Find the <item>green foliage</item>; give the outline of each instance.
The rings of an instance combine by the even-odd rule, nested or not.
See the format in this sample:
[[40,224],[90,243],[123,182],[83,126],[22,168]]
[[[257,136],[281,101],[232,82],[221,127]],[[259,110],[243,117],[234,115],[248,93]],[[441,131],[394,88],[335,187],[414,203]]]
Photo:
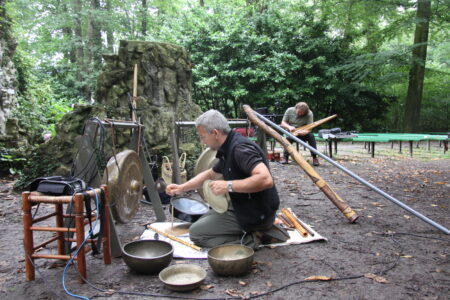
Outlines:
[[43,176],[50,176],[57,166],[55,164],[50,157],[49,157],[44,153],[34,152],[31,156],[27,161],[22,173],[19,179],[15,182],[14,189],[20,191],[27,189],[29,185],[35,178]]
[[18,93],[17,104],[12,111],[12,115],[18,119],[21,125],[28,133],[33,142],[39,141],[38,138],[42,137],[42,134],[46,132],[54,134],[54,126],[63,116],[63,115],[71,110],[71,106],[73,102],[65,98],[61,97],[61,93],[57,93],[54,89],[57,85],[54,78],[41,73],[37,73],[32,68],[34,61],[30,56],[19,49],[14,58],[15,65],[18,71]]
[[17,157],[17,155],[13,152],[9,152],[12,150],[6,148],[2,146],[0,146],[0,176],[6,175],[8,174],[12,175],[16,175],[21,174],[21,170],[22,170],[26,162],[26,159],[22,157]]
[[[236,0],[228,1],[218,0],[204,1],[203,8],[198,1],[129,0],[79,1],[70,1],[48,0],[16,0],[9,3],[8,9],[14,25],[14,33],[18,42],[19,64],[19,88],[24,115],[36,121],[28,121],[28,128],[38,128],[39,133],[48,129],[69,104],[82,100],[90,102],[102,61],[101,54],[114,51],[120,39],[155,40],[179,44],[189,49],[193,63],[193,98],[203,109],[217,108],[231,117],[242,116],[241,105],[245,103],[255,107],[269,107],[271,112],[280,113],[298,101],[308,101],[317,119],[336,113],[340,119],[328,125],[352,129],[383,131],[399,130],[403,112],[403,103],[407,86],[411,42],[415,24],[416,1],[403,0],[389,1],[345,0],[309,1],[305,0],[253,1]],[[430,41],[427,65],[433,72],[426,73],[421,124],[428,130],[448,127],[448,115],[438,114],[440,105],[447,105],[449,98],[440,82],[447,82],[448,74],[449,1],[432,0],[433,16],[430,31]],[[37,105],[39,112],[32,112],[31,108]]]
[[193,98],[204,110],[214,108],[224,112],[230,117],[242,117],[241,104],[248,104],[253,107],[268,107],[273,113],[283,113],[285,109],[300,101],[308,102],[315,113],[317,119],[336,113],[341,117],[339,125],[352,129],[356,127],[367,130],[378,127],[372,121],[382,115],[388,102],[383,95],[358,84],[358,77],[362,76],[359,68],[344,69],[341,65],[345,64],[341,40],[330,36],[330,30],[326,24],[311,17],[311,11],[297,10],[292,6],[283,8],[273,5],[257,15],[251,10],[218,7],[213,10],[195,9],[187,12],[176,36],[171,38],[185,46],[191,53],[193,64]]
[[20,124],[30,133],[34,133],[34,135],[41,135],[46,132],[54,134],[55,132],[54,126],[62,117],[66,113],[71,110],[71,103],[65,99],[56,99],[50,84],[48,81],[44,81],[38,82],[33,80],[29,85],[26,93],[18,97],[18,104],[12,111],[13,115],[20,120]]

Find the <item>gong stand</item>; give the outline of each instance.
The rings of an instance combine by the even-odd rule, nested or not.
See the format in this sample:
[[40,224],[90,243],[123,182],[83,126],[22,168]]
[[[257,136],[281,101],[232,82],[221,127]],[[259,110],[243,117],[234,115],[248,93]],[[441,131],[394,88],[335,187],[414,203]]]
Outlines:
[[[162,222],[166,220],[165,216],[159,195],[155,189],[155,183],[152,176],[144,145],[143,134],[144,126],[136,122],[112,120],[95,120],[91,119],[86,121],[84,135],[76,137],[76,143],[78,150],[78,154],[74,163],[74,174],[84,174],[80,177],[86,182],[88,186],[95,187],[99,187],[102,182],[102,178],[98,169],[97,164],[99,154],[96,150],[94,145],[96,140],[101,139],[101,134],[100,130],[107,128],[118,129],[130,129],[132,133],[129,149],[133,150],[138,154],[143,175],[143,180],[147,188],[152,205],[158,222]],[[113,257],[121,256],[121,245],[115,227],[115,222],[110,222],[111,242],[111,253]],[[116,218],[110,212],[110,219],[125,223],[131,219],[131,215],[118,220],[117,215]],[[115,150],[113,144],[113,151]]]

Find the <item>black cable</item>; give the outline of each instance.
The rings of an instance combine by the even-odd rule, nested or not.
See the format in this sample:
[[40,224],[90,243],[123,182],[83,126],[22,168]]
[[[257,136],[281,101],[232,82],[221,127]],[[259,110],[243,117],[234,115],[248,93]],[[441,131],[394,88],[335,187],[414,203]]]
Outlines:
[[[335,278],[331,278],[328,280],[302,280],[290,283],[282,286],[257,295],[251,295],[245,298],[247,299],[255,299],[264,296],[269,295],[294,285],[315,282],[324,282],[348,280],[363,278],[364,274],[354,275],[343,277]],[[223,298],[204,298],[192,297],[158,294],[146,293],[142,292],[126,291],[114,291],[113,293],[121,294],[126,295],[135,295],[152,297],[181,299],[198,300],[216,300],[239,299],[243,298],[239,296],[234,296]],[[392,265],[387,268],[379,271],[373,273],[382,275],[397,267],[400,257],[399,255],[392,264]],[[82,277],[83,281],[89,285],[96,290],[106,293],[111,293],[111,290],[105,290],[94,285],[86,279]],[[392,234],[383,234],[383,236],[391,237],[394,242],[400,247],[400,253],[403,253],[403,248],[399,242],[395,239]],[[103,297],[103,295],[94,295],[93,297]],[[110,295],[104,295],[108,297]]]
[[32,217],[33,220],[37,214],[38,211],[41,203],[38,203],[34,213]]
[[[50,287],[51,285],[46,279],[46,278],[39,270],[36,265],[33,261],[31,257],[26,253],[26,255],[29,261],[33,266],[35,270],[39,275],[42,280],[46,286],[46,287]],[[66,299],[66,297],[61,297],[54,289],[50,289],[50,291],[56,298],[61,299]]]
[[[89,121],[97,123],[100,129],[100,133],[97,141],[97,135],[92,142],[94,148],[87,161],[84,165],[82,169],[78,171],[78,174],[75,174],[75,163],[79,154],[79,149],[77,152],[74,160],[72,164],[71,173],[72,177],[83,177],[89,186],[92,180],[96,177],[99,169],[104,169],[106,164],[104,157],[104,147],[106,136],[106,131],[104,126],[102,122],[99,118],[95,117],[87,120]],[[83,128],[83,134],[85,134],[86,126],[86,122]],[[95,163],[92,161],[95,160]]]
[[431,237],[427,236],[424,236],[416,234],[408,233],[398,232],[394,232],[393,235],[407,235],[421,238],[435,240],[450,242],[450,239],[440,238]]
[[[75,163],[77,160],[76,158],[78,157],[80,148],[77,152],[75,158],[72,164],[71,171],[71,176],[74,177],[80,177],[84,172],[84,176],[86,176],[89,170],[90,168],[91,170],[91,162],[94,157],[94,152],[92,152],[84,166],[78,173],[79,174],[75,174],[75,167],[76,167]],[[84,136],[85,133],[86,127],[86,121],[85,123],[82,131]],[[96,121],[97,123],[98,118],[91,118],[87,120],[90,121]],[[95,145],[95,141],[92,141],[92,144]],[[88,184],[90,183],[88,182],[87,182]]]

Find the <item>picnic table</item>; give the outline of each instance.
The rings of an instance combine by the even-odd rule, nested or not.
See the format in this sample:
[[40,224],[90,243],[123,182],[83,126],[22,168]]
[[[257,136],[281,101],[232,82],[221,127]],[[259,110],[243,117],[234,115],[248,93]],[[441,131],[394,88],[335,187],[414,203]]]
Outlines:
[[440,141],[444,143],[444,154],[448,149],[448,143],[449,135],[419,134],[385,133],[358,133],[358,136],[354,137],[329,137],[325,139],[320,137],[316,134],[315,135],[317,141],[324,141],[328,143],[329,149],[329,156],[332,157],[332,146],[334,143],[334,152],[337,153],[337,146],[338,142],[363,142],[368,144],[368,149],[371,153],[371,157],[374,157],[375,153],[375,144],[382,142],[399,142],[399,153],[402,153],[402,142],[408,142],[409,144],[410,155],[412,158],[413,152],[413,142],[428,141],[428,150],[430,150],[430,141]]

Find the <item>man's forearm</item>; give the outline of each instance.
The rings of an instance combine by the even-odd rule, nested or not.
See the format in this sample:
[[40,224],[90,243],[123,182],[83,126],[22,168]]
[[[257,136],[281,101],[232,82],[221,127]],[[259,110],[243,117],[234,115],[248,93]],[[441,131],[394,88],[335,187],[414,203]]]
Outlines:
[[216,174],[211,168],[200,173],[196,176],[188,181],[181,185],[181,187],[184,191],[188,191],[198,189],[202,187],[204,181],[210,179],[214,179],[216,176]]

